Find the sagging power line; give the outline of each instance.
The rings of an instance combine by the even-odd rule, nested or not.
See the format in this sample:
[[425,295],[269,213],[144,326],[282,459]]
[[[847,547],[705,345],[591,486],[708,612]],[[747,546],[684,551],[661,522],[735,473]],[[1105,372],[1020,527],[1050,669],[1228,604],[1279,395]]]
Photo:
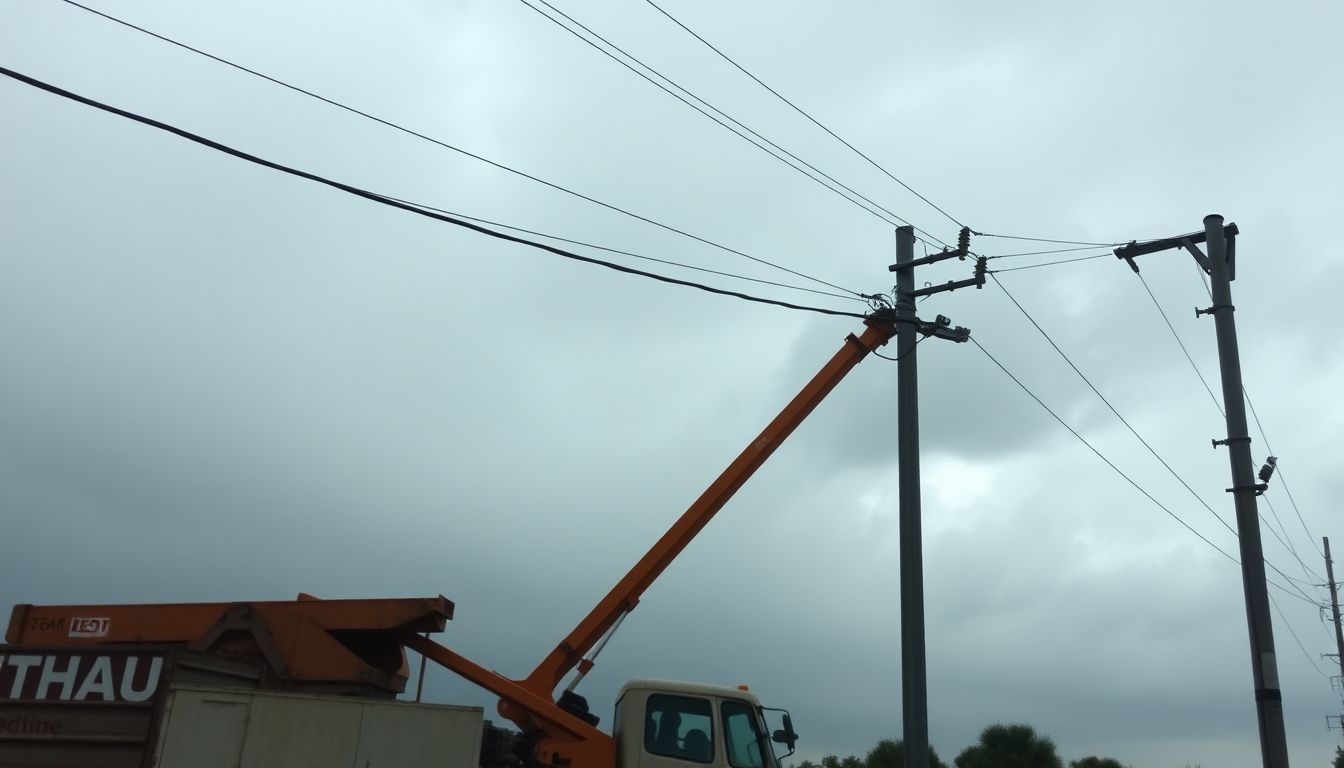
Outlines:
[[[891,225],[910,225],[904,218],[841,182],[812,164],[774,142],[676,82],[545,0],[535,0],[582,31],[578,31],[537,7],[529,0],[520,0],[524,5],[575,37],[702,115],[789,167],[872,215]],[[924,230],[916,228],[920,233],[946,247],[947,243]],[[612,50],[605,49],[592,40],[593,37]]]
[[[1219,415],[1226,419],[1226,414],[1221,403],[1200,370],[1170,319],[1141,273],[1136,271],[1135,274],[1186,360],[1208,395]],[[1274,507],[1267,497],[1263,497],[1270,509],[1272,515],[1278,523],[1283,535],[1276,531],[1261,514],[1261,519],[1265,521],[1266,527],[1273,536],[1296,561],[1306,574],[1320,581],[1321,577],[1310,569],[1292,544],[1285,528]]]
[[66,4],[174,46],[355,115],[533,182],[639,221],[717,249],[860,298],[865,295],[860,292],[851,290],[800,271],[747,253],[575,190],[502,163],[378,116],[248,67],[72,0],[62,0]]
[[648,4],[719,56],[788,106],[899,185],[940,213],[960,229],[966,225],[892,173],[856,147],[770,86],[707,40],[651,0],[645,0]]
[[328,186],[358,197],[474,231],[494,238],[535,248],[569,259],[604,267],[608,269],[707,292],[789,309],[838,316],[864,318],[864,314],[796,304],[741,293],[645,271],[576,253],[538,242],[500,232],[412,204],[264,159],[165,123],[82,96],[1,66],[0,74],[47,92],[172,134],[209,148],[267,168]]

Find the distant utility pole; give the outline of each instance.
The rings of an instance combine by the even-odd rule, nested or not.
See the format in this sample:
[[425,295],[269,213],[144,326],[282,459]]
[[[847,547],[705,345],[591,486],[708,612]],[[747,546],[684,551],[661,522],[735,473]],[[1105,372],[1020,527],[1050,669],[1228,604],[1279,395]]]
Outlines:
[[[1256,485],[1248,430],[1230,282],[1235,278],[1235,237],[1238,233],[1235,223],[1224,227],[1222,216],[1214,214],[1204,218],[1204,231],[1142,244],[1132,243],[1114,251],[1137,272],[1136,256],[1184,247],[1211,278],[1213,305],[1195,314],[1214,316],[1222,380],[1227,436],[1213,444],[1228,447],[1233,487],[1226,490],[1233,494],[1237,523],[1263,766],[1267,768],[1287,768],[1289,764],[1277,667],[1256,498],[1266,490],[1272,464],[1261,470],[1261,483]],[[1208,256],[1198,249],[1199,242],[1207,242]]]
[[[1327,580],[1330,597],[1337,648],[1336,658],[1340,667],[1340,686],[1344,691],[1344,631],[1341,627],[1341,617],[1338,599],[1337,584],[1333,575],[1333,568],[1328,537],[1323,537],[1323,541]],[[1344,727],[1344,712],[1340,717],[1341,727]]]
[[969,331],[963,328],[949,329],[950,322],[940,314],[933,324],[923,323],[916,318],[916,300],[920,297],[971,285],[981,289],[985,279],[985,260],[978,257],[975,277],[915,291],[914,267],[951,258],[967,259],[970,230],[963,228],[959,237],[958,248],[918,259],[913,258],[915,237],[913,226],[901,226],[896,231],[896,263],[888,268],[898,276],[895,297],[897,313],[899,512],[903,733],[906,768],[929,768],[929,758],[921,521],[918,389],[916,346],[916,333],[962,342],[969,338]]

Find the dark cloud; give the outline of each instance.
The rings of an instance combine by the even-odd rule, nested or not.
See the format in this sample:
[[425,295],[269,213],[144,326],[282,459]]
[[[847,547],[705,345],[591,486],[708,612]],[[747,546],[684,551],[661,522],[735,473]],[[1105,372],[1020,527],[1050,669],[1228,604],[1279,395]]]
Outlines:
[[[490,668],[522,676],[555,644],[860,325],[690,292],[555,259],[289,179],[11,83],[0,83],[4,226],[0,233],[0,509],[0,603],[285,598],[301,590],[337,597],[447,593],[459,607],[446,641]],[[1338,259],[1320,239],[1342,168],[1334,137],[1338,11],[1311,4],[1008,8],[740,7],[690,2],[670,10],[977,231],[1105,242],[1192,232],[1214,210],[1241,225],[1236,303],[1246,384],[1283,468],[1262,509],[1311,566],[1341,484],[1332,457],[1344,352],[1329,311]],[[1256,750],[1239,571],[1084,449],[973,346],[931,341],[919,347],[931,723],[934,745],[952,757],[989,721],[1028,721],[1053,737],[1067,758],[1102,752],[1136,765],[1241,764]],[[151,27],[582,192],[854,291],[890,291],[893,227],[804,179],[562,33],[519,3],[369,9],[350,5],[232,6],[227,14],[188,14],[165,2],[118,10]],[[638,675],[749,684],[768,700],[794,709],[806,756],[859,752],[900,731],[895,364],[873,358],[861,364],[653,586],[584,687],[606,719],[621,681]],[[646,225],[248,78],[57,4],[22,9],[0,33],[13,68],[290,164],[452,210],[722,271],[829,290],[819,284]],[[1150,445],[1224,518],[1230,519],[1221,419],[1134,274],[1110,257],[999,276],[1011,292]],[[942,239],[957,228],[728,68],[647,7],[575,2],[565,9],[744,121]],[[1129,433],[994,285],[929,298],[920,315],[947,314],[1152,496],[1230,553],[1236,541]],[[1327,649],[1314,607],[1278,593],[1288,625],[1275,621],[1294,761],[1330,753],[1320,716],[1338,704],[1309,658]],[[1216,393],[1213,325],[1190,310],[1208,301],[1186,254],[1145,256],[1142,273]],[[863,303],[653,265],[660,272],[849,311]],[[437,670],[428,677],[430,699],[491,705],[491,697]],[[1055,246],[977,236],[973,247],[992,256]],[[965,277],[969,263],[922,267],[920,282]],[[1283,546],[1267,538],[1266,554],[1287,573],[1303,573]],[[1002,269],[1073,255],[995,259]]]

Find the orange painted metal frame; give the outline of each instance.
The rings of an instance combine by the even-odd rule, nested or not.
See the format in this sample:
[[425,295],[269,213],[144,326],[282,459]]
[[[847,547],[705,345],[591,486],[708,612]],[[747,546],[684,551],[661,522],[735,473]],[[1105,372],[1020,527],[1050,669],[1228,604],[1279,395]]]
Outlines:
[[81,646],[136,643],[182,644],[193,649],[231,657],[263,659],[275,678],[297,686],[336,685],[336,690],[363,689],[395,694],[404,690],[408,669],[400,638],[404,632],[442,632],[453,613],[453,603],[442,596],[432,598],[348,600],[320,600],[301,594],[299,600],[240,603],[210,603],[46,606],[16,605],[5,638],[11,644],[31,646]]
[[407,646],[501,697],[498,711],[526,732],[541,733],[535,755],[541,765],[573,765],[591,768],[615,766],[614,739],[560,708],[553,700],[554,691],[566,674],[587,661],[583,658],[627,611],[633,610],[642,595],[715,515],[853,368],[873,351],[889,342],[896,332],[894,311],[882,310],[866,319],[863,336],[848,335],[842,347],[594,608],[524,680],[511,680],[488,670],[425,638],[406,637]]
[[[767,459],[857,364],[896,335],[894,312],[885,309],[866,318],[863,336],[849,335],[842,347],[594,608],[523,681],[506,678],[419,634],[442,631],[453,612],[453,604],[445,598],[386,600],[319,600],[303,594],[298,601],[277,602],[78,606],[15,606],[6,638],[11,644],[58,645],[147,642],[208,645],[239,629],[250,631],[274,667],[290,675],[355,674],[346,657],[354,657],[330,632],[386,632],[402,644],[500,697],[500,712],[529,734],[539,735],[534,756],[543,765],[613,768],[616,761],[614,738],[563,709],[553,700],[554,689],[575,666],[587,670],[586,655],[623,615],[636,607],[641,596]],[[71,636],[74,619],[105,619],[100,636]]]
[[867,328],[861,337],[848,336],[844,345],[829,361],[681,516],[676,522],[569,634],[543,660],[523,682],[526,687],[548,695],[625,612],[632,610],[647,589],[757,470],[855,366],[874,350],[884,345],[896,334],[894,316],[882,313],[865,320]]

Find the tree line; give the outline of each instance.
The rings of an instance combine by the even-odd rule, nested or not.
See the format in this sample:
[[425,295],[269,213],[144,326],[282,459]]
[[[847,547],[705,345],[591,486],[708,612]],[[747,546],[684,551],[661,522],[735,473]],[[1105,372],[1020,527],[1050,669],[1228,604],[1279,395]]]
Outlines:
[[[966,747],[952,760],[956,768],[1065,768],[1052,739],[1023,724],[994,724],[982,731],[976,744]],[[817,762],[805,760],[798,763],[792,768],[904,768],[904,746],[901,740],[881,740],[865,757],[828,755]],[[1129,768],[1113,758],[1093,755],[1069,761],[1068,768]],[[948,768],[947,764],[930,747],[930,768]],[[1335,768],[1344,768],[1337,757]]]

